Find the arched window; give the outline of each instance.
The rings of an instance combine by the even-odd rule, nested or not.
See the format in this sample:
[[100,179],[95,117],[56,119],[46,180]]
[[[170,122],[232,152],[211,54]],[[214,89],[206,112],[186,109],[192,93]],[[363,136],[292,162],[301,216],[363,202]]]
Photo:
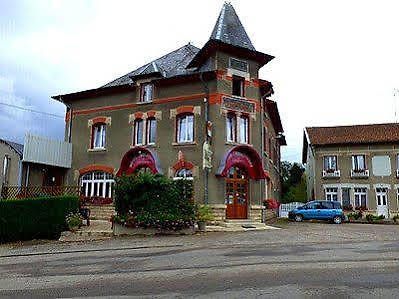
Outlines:
[[97,123],[93,125],[92,130],[92,148],[95,149],[104,149],[106,146],[106,124],[104,123]]
[[143,145],[143,125],[144,123],[142,119],[136,119],[134,122],[134,140],[133,144],[136,145]]
[[188,169],[181,169],[177,171],[176,171],[175,175],[173,179],[175,180],[184,179],[193,180],[193,175],[192,170]]
[[86,198],[112,198],[112,189],[114,182],[113,175],[109,173],[96,171],[97,172],[90,172],[83,175],[80,180],[81,191],[83,196]]
[[194,115],[192,114],[182,114],[177,117],[177,138],[176,138],[178,143],[182,143],[193,142],[194,140]]

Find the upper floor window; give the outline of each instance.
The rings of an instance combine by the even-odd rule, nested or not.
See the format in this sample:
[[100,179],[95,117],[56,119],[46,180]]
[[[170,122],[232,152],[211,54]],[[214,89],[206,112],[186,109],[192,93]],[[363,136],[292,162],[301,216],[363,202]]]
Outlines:
[[352,158],[352,169],[355,171],[362,171],[366,170],[365,155],[353,155]]
[[226,140],[229,142],[236,142],[248,144],[249,142],[249,119],[247,116],[243,115],[237,117],[237,115],[233,113],[229,113],[226,117]]
[[156,143],[156,125],[157,127],[156,119],[153,117],[147,119],[147,144],[149,144],[151,145]]
[[194,115],[192,114],[182,114],[184,115],[179,115],[177,118],[177,141],[178,143],[182,143],[193,142],[194,140]]
[[248,62],[234,58],[230,58],[230,68],[238,70],[244,72],[248,72]]
[[328,172],[329,171],[336,171],[337,169],[337,156],[333,155],[331,156],[324,156],[323,167],[324,170]]
[[104,149],[106,146],[106,124],[102,123],[98,123],[92,126],[92,148],[95,149]]
[[142,119],[136,119],[134,122],[134,145],[142,145],[144,144],[143,139],[143,125],[144,123]]
[[242,97],[244,97],[244,85],[245,79],[242,77],[237,76],[233,76],[232,83],[232,95]]
[[143,83],[145,84],[141,84],[140,97],[140,101],[143,102],[149,102],[153,100],[153,96],[154,86],[152,83]]

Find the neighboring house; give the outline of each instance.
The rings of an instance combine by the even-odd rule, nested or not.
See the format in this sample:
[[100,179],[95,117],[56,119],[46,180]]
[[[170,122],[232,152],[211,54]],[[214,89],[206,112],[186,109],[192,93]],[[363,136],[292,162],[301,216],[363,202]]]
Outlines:
[[209,40],[201,49],[189,44],[179,48],[99,88],[52,97],[67,105],[66,126],[67,136],[73,144],[73,161],[67,184],[80,184],[85,197],[89,199],[103,199],[103,203],[112,201],[112,187],[115,175],[132,174],[141,171],[164,174],[174,178],[186,178],[194,180],[195,198],[200,202],[209,203],[220,220],[227,218],[261,220],[264,198],[280,197],[280,146],[286,144],[276,102],[269,99],[273,92],[271,83],[258,77],[259,69],[273,59],[272,56],[256,51],[231,4],[225,3]]
[[[24,145],[0,139],[0,154],[2,169],[0,178],[1,180],[1,187],[38,187],[61,186],[64,184],[64,180],[67,170],[71,166],[72,150],[72,144],[61,141],[53,140],[28,134],[25,136]],[[4,198],[6,195],[2,193]]]
[[399,184],[399,123],[389,124],[361,125],[330,127],[310,127],[305,129],[303,147],[303,163],[306,163],[306,170],[308,199],[323,199],[341,202],[344,207],[362,208],[376,214],[391,217],[398,213]]

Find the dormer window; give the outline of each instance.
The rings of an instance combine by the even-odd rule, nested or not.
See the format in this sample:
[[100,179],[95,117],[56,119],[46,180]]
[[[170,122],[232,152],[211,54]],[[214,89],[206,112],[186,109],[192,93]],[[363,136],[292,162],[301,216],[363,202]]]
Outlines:
[[244,97],[244,85],[245,79],[242,77],[237,76],[233,76],[232,83],[232,95],[242,97]]
[[151,102],[153,99],[153,95],[154,85],[151,83],[143,83],[145,84],[141,84],[140,97],[140,101],[143,102]]

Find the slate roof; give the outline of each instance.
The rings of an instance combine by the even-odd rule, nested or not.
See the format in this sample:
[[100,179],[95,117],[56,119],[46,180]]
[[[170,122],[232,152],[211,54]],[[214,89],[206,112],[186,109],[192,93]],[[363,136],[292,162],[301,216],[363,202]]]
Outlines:
[[0,139],[1,142],[3,142],[9,146],[22,158],[23,154],[24,145],[17,143],[2,139]]
[[255,47],[253,45],[242,24],[233,7],[230,3],[225,2],[220,13],[209,40],[218,40],[231,45],[246,48],[250,50],[255,51]]
[[361,144],[384,143],[392,143],[399,142],[399,123],[387,123],[383,124],[358,125],[348,126],[322,127],[309,127],[305,128],[310,144],[315,145],[327,145],[350,144]]
[[159,58],[154,60],[123,76],[113,81],[106,84],[101,87],[108,87],[127,84],[132,83],[132,78],[150,74],[154,73],[158,73],[161,77],[167,78],[194,73],[197,70],[193,69],[188,69],[186,68],[189,63],[192,59],[198,52],[200,49],[191,44],[187,44]]

